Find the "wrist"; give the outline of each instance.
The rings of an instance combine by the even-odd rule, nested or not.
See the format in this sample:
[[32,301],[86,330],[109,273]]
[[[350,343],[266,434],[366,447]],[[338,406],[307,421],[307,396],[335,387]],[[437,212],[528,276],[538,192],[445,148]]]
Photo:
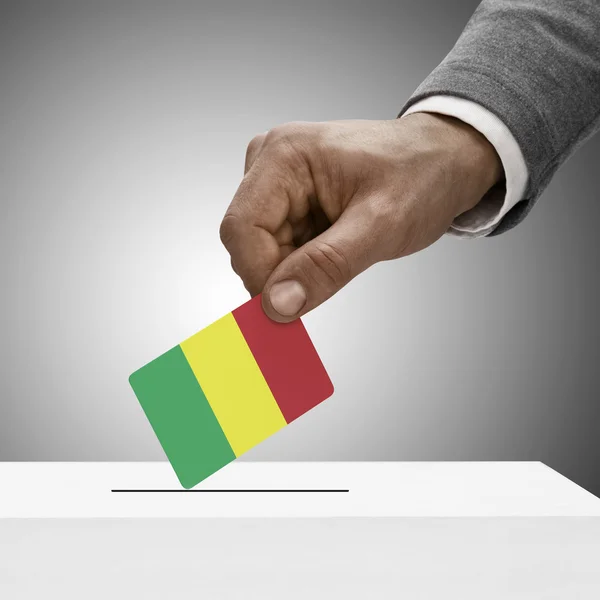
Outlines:
[[441,114],[424,112],[408,115],[404,118],[418,118],[421,126],[425,128],[426,138],[439,147],[440,164],[449,172],[449,184],[458,187],[451,196],[455,199],[453,209],[456,217],[476,206],[489,190],[504,179],[504,173],[502,163],[493,145],[475,128],[459,119]]

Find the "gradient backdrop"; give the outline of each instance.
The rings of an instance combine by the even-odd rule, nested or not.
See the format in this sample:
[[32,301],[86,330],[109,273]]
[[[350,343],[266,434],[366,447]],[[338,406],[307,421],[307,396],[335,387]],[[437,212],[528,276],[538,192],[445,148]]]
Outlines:
[[[164,456],[126,380],[131,372],[248,299],[218,238],[219,222],[241,178],[246,144],[256,134],[284,121],[394,117],[413,90],[450,49],[476,5],[476,1],[422,0],[317,1],[109,2],[3,0],[0,13],[0,460],[156,460]],[[600,496],[599,240],[600,139],[593,139],[566,164],[524,224],[495,239],[468,241],[446,238],[419,255],[373,268],[304,320],[337,388],[334,397],[245,456],[255,460],[541,460]]]

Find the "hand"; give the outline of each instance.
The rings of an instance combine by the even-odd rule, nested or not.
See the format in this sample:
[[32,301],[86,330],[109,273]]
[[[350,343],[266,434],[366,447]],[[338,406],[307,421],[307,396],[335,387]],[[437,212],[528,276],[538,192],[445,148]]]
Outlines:
[[252,296],[262,292],[264,311],[274,320],[284,322],[293,320],[324,302],[357,275],[375,263],[405,256],[427,247],[443,235],[458,215],[475,206],[490,188],[502,178],[502,165],[492,145],[473,128],[453,118],[425,113],[415,113],[400,119],[381,121],[340,121],[320,123],[289,123],[253,139],[247,149],[245,175],[223,220],[220,230],[221,239],[231,256],[232,266]]

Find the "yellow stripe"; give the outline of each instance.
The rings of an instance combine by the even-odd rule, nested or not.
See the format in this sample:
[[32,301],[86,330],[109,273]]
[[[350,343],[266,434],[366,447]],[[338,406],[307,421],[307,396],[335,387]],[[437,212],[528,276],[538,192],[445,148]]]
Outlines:
[[236,456],[239,456],[287,424],[232,314],[230,313],[180,344],[183,351]]

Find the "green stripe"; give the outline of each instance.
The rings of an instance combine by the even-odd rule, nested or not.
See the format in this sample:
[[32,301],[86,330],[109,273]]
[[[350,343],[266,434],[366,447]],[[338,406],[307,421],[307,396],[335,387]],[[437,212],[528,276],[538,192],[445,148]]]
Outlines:
[[222,430],[199,384],[180,347],[176,346],[131,375],[129,381],[172,466],[184,488],[192,487],[236,458]]

